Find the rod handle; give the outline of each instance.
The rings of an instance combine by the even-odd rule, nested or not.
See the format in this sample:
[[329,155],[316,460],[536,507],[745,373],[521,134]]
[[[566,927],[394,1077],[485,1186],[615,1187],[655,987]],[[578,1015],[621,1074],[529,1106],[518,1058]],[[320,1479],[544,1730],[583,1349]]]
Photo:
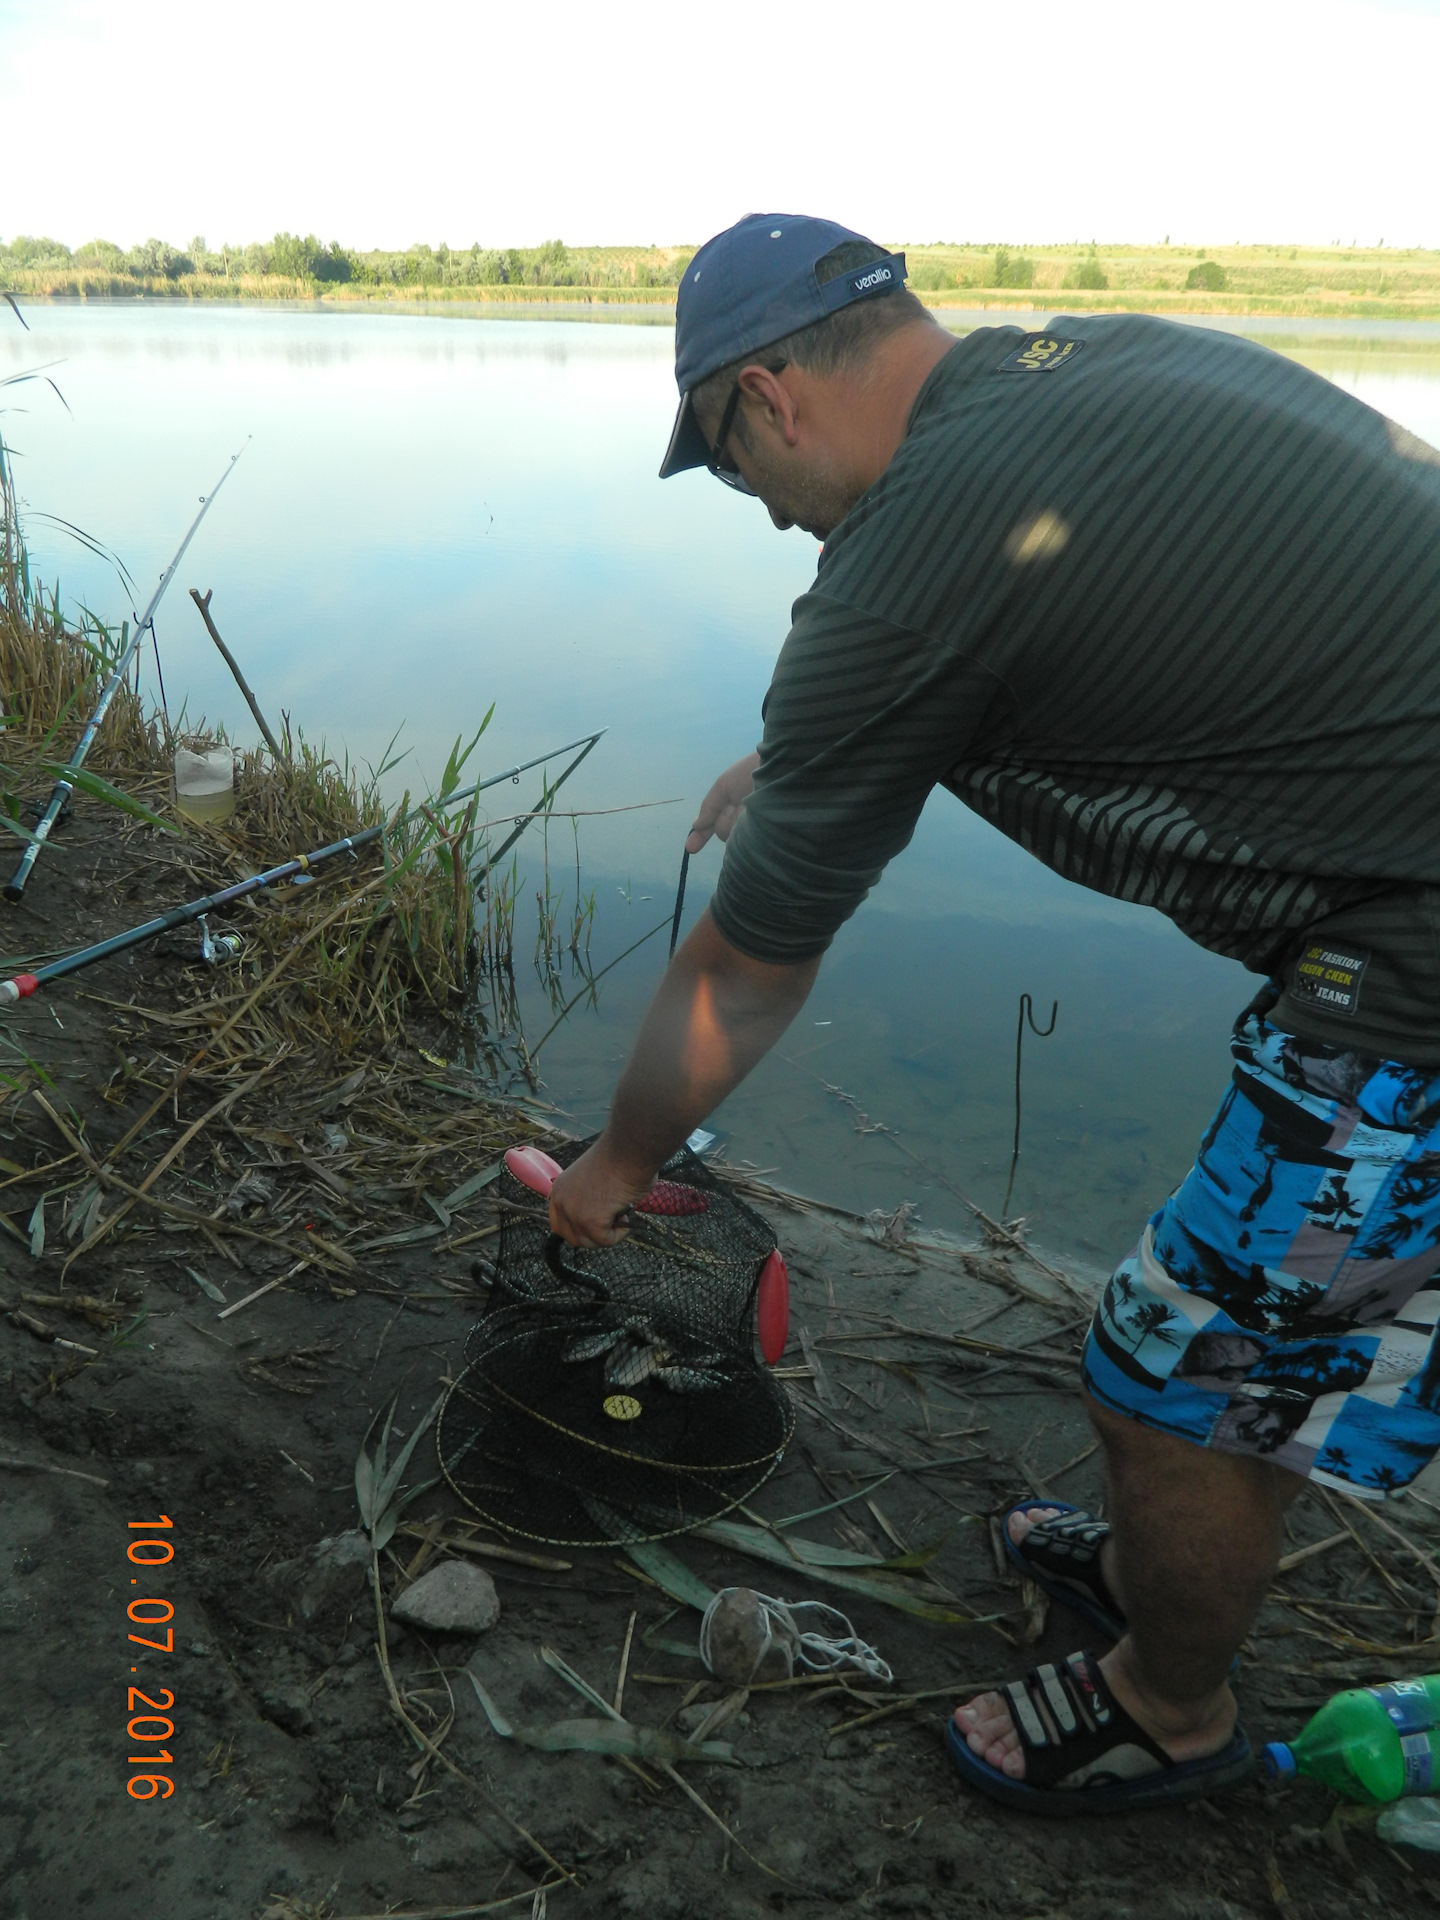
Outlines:
[[40,983],[36,975],[29,973],[22,973],[9,979],[0,982],[0,1004],[10,1004],[31,996],[36,992]]

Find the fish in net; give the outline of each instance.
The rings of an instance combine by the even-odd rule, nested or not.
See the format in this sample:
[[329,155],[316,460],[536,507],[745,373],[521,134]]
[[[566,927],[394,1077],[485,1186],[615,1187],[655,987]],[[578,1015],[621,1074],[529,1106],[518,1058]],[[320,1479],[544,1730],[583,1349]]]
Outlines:
[[442,1470],[459,1497],[490,1523],[517,1535],[557,1544],[594,1545],[662,1537],[702,1525],[747,1499],[778,1465],[793,1431],[793,1409],[755,1349],[773,1364],[784,1344],[787,1280],[772,1230],[687,1149],[666,1165],[652,1193],[630,1214],[628,1237],[610,1248],[573,1249],[550,1233],[544,1187],[591,1142],[566,1142],[554,1159],[513,1149],[496,1185],[501,1221],[490,1308],[467,1337],[464,1369],[446,1397],[436,1434]]

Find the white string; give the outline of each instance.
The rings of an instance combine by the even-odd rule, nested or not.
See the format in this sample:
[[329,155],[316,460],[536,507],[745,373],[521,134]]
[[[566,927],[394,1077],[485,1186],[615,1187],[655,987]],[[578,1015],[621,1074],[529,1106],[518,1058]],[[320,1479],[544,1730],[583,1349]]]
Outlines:
[[[759,1671],[767,1655],[777,1646],[785,1648],[792,1658],[813,1671],[829,1671],[846,1666],[857,1668],[869,1677],[886,1685],[892,1682],[894,1674],[875,1648],[857,1637],[851,1622],[838,1610],[818,1601],[788,1602],[755,1593],[766,1636],[752,1666],[750,1678]],[[713,1672],[711,1657],[713,1619],[723,1599],[741,1589],[731,1587],[717,1593],[705,1611],[700,1627],[699,1650],[707,1669]],[[803,1629],[795,1616],[804,1614],[827,1617],[845,1630],[842,1634]]]

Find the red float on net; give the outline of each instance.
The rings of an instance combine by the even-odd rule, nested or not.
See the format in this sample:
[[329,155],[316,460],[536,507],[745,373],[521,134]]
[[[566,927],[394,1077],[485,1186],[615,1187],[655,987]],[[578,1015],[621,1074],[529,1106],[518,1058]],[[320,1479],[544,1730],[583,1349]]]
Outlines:
[[645,1197],[634,1203],[634,1210],[641,1213],[673,1217],[698,1215],[709,1211],[709,1203],[704,1194],[695,1188],[677,1183],[661,1181],[656,1183]]
[[548,1197],[552,1187],[562,1170],[557,1162],[538,1148],[527,1146],[511,1147],[504,1155],[504,1163],[508,1171],[522,1184],[543,1197]]
[[757,1286],[756,1301],[757,1333],[762,1354],[768,1365],[775,1366],[783,1353],[788,1335],[789,1304],[788,1297],[788,1272],[778,1248],[769,1255],[762,1268]]

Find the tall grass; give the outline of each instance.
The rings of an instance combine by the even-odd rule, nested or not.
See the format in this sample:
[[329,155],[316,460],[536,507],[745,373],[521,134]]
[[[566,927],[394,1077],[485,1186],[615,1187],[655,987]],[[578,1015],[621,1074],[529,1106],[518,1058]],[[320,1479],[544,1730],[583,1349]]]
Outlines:
[[[91,712],[98,689],[108,680],[124,650],[129,626],[110,627],[86,609],[73,621],[61,611],[58,586],[45,587],[33,571],[20,519],[8,446],[0,436],[0,704],[0,743],[0,824],[20,835],[21,787],[37,779],[48,784],[50,766],[67,757]],[[135,687],[127,681],[116,692],[91,750],[89,772],[79,780],[88,793],[104,798],[108,783],[96,777],[100,769],[151,774],[165,763],[160,717],[146,714]],[[97,551],[99,546],[77,528],[75,535]]]

